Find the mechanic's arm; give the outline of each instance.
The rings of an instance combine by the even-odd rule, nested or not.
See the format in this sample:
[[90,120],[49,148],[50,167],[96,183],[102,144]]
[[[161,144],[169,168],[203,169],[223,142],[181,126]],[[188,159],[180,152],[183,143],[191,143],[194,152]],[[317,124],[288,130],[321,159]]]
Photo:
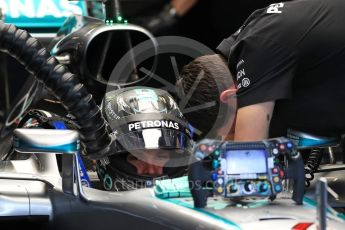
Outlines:
[[267,102],[251,105],[238,109],[237,114],[235,129],[235,134],[234,141],[256,141],[266,139],[268,138],[269,127],[275,103],[274,101],[269,101],[271,102]]

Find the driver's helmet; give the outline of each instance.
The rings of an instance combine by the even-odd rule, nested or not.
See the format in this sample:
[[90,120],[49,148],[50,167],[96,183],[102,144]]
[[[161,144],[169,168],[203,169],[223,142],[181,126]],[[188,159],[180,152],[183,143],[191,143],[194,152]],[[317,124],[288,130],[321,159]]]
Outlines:
[[[153,186],[155,180],[165,178],[172,178],[184,175],[189,161],[193,143],[192,139],[193,129],[186,121],[172,96],[164,90],[146,87],[131,87],[108,92],[102,102],[102,112],[104,117],[107,121],[113,137],[117,146],[112,155],[97,162],[97,171],[105,189],[119,191],[129,190]],[[157,165],[160,169],[161,173],[156,175],[142,171],[140,172],[136,164],[131,163],[131,161],[142,163],[149,165]],[[160,161],[163,154],[164,160]]]

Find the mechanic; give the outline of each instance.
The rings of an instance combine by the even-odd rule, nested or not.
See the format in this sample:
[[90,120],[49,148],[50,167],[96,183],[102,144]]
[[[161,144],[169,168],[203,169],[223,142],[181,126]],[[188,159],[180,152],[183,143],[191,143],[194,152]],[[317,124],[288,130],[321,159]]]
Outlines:
[[[233,139],[233,123],[236,112],[236,99],[235,95],[236,91],[229,69],[225,60],[222,56],[216,54],[214,55],[207,55],[199,57],[184,67],[176,84],[176,91],[180,99],[186,98],[188,93],[193,92],[187,103],[186,108],[197,108],[204,105],[206,103],[213,103],[213,106],[208,106],[207,109],[197,109],[192,112],[184,114],[191,125],[199,130],[199,134],[193,138],[196,140],[203,138],[207,135],[212,138],[217,137],[221,139]],[[198,78],[202,74],[200,81]],[[220,96],[219,92],[223,92]],[[195,88],[192,87],[197,84]]]
[[146,87],[129,87],[123,89],[112,91],[107,93],[102,103],[102,111],[103,115],[108,122],[118,147],[113,155],[99,161],[98,164],[98,174],[103,183],[104,189],[119,191],[129,190],[147,187],[151,187],[156,179],[161,178],[173,178],[185,175],[193,143],[192,138],[192,129],[186,121],[172,96],[163,90]]
[[[176,86],[182,88],[183,93],[187,94],[196,80],[196,76],[202,72],[205,76],[198,85],[209,84],[209,87],[199,87],[193,94],[189,102],[190,106],[211,101],[213,96],[223,102],[234,95],[234,90],[218,90],[214,82],[220,82],[225,87],[231,87],[230,83],[224,84],[225,80],[231,76],[235,82],[237,90],[237,112],[234,141],[251,141],[264,139],[270,137],[285,136],[289,128],[317,135],[330,136],[339,135],[345,131],[345,77],[345,31],[343,25],[345,18],[345,2],[341,0],[296,0],[296,1],[277,3],[256,11],[249,17],[239,30],[220,44],[217,49],[220,54],[196,59],[184,68]],[[187,117],[196,128],[202,127],[201,123],[209,120],[210,113],[204,112],[198,112],[198,114],[191,114]],[[215,69],[223,69],[223,74],[218,73]],[[226,71],[227,66],[231,72]]]

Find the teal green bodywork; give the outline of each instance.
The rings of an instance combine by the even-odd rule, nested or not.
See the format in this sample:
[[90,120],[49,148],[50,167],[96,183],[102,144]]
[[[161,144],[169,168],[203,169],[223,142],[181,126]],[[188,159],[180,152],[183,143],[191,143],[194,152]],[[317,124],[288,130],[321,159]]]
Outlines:
[[57,29],[62,25],[66,18],[72,14],[76,14],[87,15],[87,7],[85,1],[52,0],[0,0],[0,7],[5,17],[4,21],[15,25],[18,27],[28,29],[40,29],[44,30],[49,28],[58,30]]

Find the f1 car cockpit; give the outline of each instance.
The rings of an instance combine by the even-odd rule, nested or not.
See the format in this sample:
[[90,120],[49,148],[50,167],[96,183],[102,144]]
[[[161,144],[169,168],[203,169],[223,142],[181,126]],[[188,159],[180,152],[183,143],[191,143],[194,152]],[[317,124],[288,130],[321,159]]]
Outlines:
[[[139,229],[211,229],[343,229],[345,225],[344,200],[345,178],[341,173],[345,168],[342,138],[327,138],[290,130],[289,136],[252,142],[236,142],[207,138],[194,142],[193,137],[199,133],[185,118],[183,114],[188,108],[183,110],[170,93],[173,87],[169,79],[162,79],[155,74],[155,69],[162,63],[159,57],[168,49],[183,53],[182,58],[185,63],[187,50],[194,56],[212,51],[206,48],[188,49],[188,38],[184,43],[174,36],[175,42],[180,42],[178,49],[165,41],[157,39],[147,30],[124,20],[117,10],[118,1],[107,0],[105,20],[77,15],[68,18],[47,48],[26,31],[0,21],[0,51],[16,59],[34,79],[23,87],[7,111],[0,115],[0,227],[33,227],[39,229]],[[144,150],[155,155],[165,166],[157,164],[150,178],[138,177],[133,181],[130,173],[124,175],[121,170],[139,172],[148,165],[138,164],[139,160],[153,162],[151,158],[141,159],[144,154],[138,150]],[[89,177],[88,163],[97,168],[98,177],[92,181]],[[126,181],[126,189],[113,189],[120,179]],[[166,86],[162,89],[151,87],[152,79]],[[110,168],[123,177],[112,178],[107,172]],[[90,185],[95,181],[102,184],[101,188]],[[179,72],[174,64],[172,71]],[[167,151],[172,154],[165,160]],[[176,59],[170,58],[172,62],[176,64]],[[168,163],[171,168],[166,170]]]

